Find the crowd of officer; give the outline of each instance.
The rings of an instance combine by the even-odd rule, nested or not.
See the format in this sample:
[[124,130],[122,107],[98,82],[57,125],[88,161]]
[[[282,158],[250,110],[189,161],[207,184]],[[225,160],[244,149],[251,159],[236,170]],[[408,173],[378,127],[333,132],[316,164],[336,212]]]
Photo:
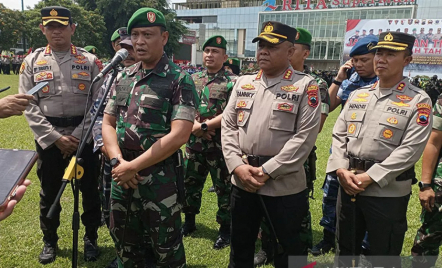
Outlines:
[[[240,62],[226,55],[227,42],[222,35],[211,36],[203,45],[204,70],[190,75],[172,62],[164,52],[169,35],[165,17],[160,11],[150,8],[141,8],[132,15],[127,26],[117,29],[110,39],[114,50],[126,49],[129,55],[114,74],[97,83],[91,82],[103,68],[93,46],[86,50],[70,43],[77,27],[69,10],[61,6],[43,7],[40,27],[48,42],[46,47],[39,48],[25,58],[20,68],[19,94],[0,99],[0,118],[24,113],[33,134],[38,155],[37,175],[40,181],[40,223],[44,245],[38,260],[44,265],[56,260],[61,206],[57,204],[54,217],[48,219],[47,215],[60,187],[64,171],[83,138],[86,144],[82,155],[84,172],[80,186],[83,198],[84,261],[95,261],[99,256],[97,228],[105,222],[115,243],[116,259],[107,267],[187,267],[183,237],[198,232],[196,217],[200,212],[203,186],[210,172],[219,207],[215,219],[221,226],[212,248],[217,250],[230,246],[230,267],[255,267],[271,262],[277,267],[305,267],[308,252],[318,256],[336,248],[335,267],[355,267],[362,253],[373,266],[400,267],[400,259],[407,223],[406,215],[412,184],[416,183],[415,164],[423,154],[423,166],[419,197],[422,207],[422,227],[418,230],[412,250],[413,267],[430,267],[435,264],[441,240],[442,170],[439,165],[442,142],[442,98],[438,99],[433,107],[429,96],[403,76],[403,70],[411,61],[415,36],[397,32],[385,32],[359,40],[350,52],[351,59],[342,66],[330,83],[310,72],[304,63],[310,53],[311,35],[307,30],[272,21],[263,22],[259,35],[252,41],[258,45],[257,56],[259,71],[240,76]],[[323,216],[320,223],[324,228],[324,238],[313,247],[309,201],[316,175],[316,139],[329,113],[339,106],[341,111],[333,130],[332,143],[324,181]],[[24,93],[43,80],[49,83],[32,98]],[[261,232],[262,248],[255,256],[255,243]],[[11,202],[5,213],[0,213],[0,221],[9,214],[15,202]],[[87,128],[93,128],[93,137],[81,137]],[[99,120],[92,126],[91,117],[97,114]],[[112,91],[105,96],[108,85]],[[17,202],[25,190],[21,189]],[[186,220],[181,223],[181,212]],[[179,149],[185,144],[185,153]]]

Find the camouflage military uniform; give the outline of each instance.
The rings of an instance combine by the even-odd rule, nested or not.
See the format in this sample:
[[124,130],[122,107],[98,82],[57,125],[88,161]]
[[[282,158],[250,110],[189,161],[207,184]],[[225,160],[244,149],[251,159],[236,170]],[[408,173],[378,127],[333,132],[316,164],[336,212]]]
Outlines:
[[[126,190],[112,181],[111,200],[111,223],[110,230],[118,252],[119,267],[144,267],[146,255],[150,253],[154,255],[158,267],[186,267],[184,248],[180,231],[181,223],[180,211],[181,206],[177,201],[177,177],[173,158],[170,157],[137,173],[145,180],[140,181],[136,190]],[[193,122],[198,99],[191,77],[172,62],[164,54],[153,70],[143,70],[140,63],[127,68],[121,73],[121,77],[113,86],[113,94],[104,112],[116,118],[116,128],[118,144],[123,154],[123,158],[128,161],[147,150],[162,137],[169,133],[171,129],[171,120],[187,120]],[[131,211],[126,211],[129,204]]]
[[[436,262],[442,240],[442,161],[442,156],[440,153],[438,164],[433,175],[432,188],[435,193],[435,203],[432,212],[422,209],[421,219],[422,225],[418,230],[415,239],[414,244],[411,250],[412,255],[415,256],[413,267],[425,268],[434,266]],[[442,94],[438,99],[438,100],[433,109],[433,128],[442,132]]]
[[[192,134],[186,146],[185,163],[185,176],[186,204],[183,209],[183,213],[200,214],[202,191],[208,173],[210,173],[216,193],[218,197],[218,210],[216,219],[219,224],[225,224],[230,225],[230,192],[231,188],[230,177],[227,170],[221,148],[221,129],[217,128],[215,134],[210,141],[197,137]],[[209,75],[206,70],[192,75],[197,90],[201,100],[201,103],[196,115],[196,121],[202,122],[213,118],[222,113],[229,99],[236,78],[237,77],[233,74],[222,69],[214,75]]]

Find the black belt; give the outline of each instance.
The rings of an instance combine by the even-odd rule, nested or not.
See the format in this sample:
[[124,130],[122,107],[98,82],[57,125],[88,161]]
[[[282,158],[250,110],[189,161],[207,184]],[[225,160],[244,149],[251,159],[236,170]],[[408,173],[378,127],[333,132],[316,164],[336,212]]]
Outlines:
[[69,127],[71,126],[76,127],[82,122],[84,117],[82,116],[76,116],[74,117],[46,117],[46,118],[52,125],[60,127]]
[[[378,163],[382,163],[380,161],[372,160],[365,160],[355,157],[349,155],[349,165],[350,169],[359,170],[364,172],[371,168],[374,164]],[[396,176],[396,181],[400,181],[413,180],[413,184],[415,184],[416,176],[414,166],[404,172],[397,177]]]
[[272,156],[264,156],[248,155],[247,158],[249,165],[253,166],[254,167],[259,167],[261,166],[272,158],[274,157]]

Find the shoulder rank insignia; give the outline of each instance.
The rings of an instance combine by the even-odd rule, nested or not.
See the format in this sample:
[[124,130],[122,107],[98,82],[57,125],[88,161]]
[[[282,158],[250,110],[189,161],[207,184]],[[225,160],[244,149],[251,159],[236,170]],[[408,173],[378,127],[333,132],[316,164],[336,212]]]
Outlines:
[[406,84],[403,82],[401,82],[397,87],[396,89],[400,91],[402,91],[404,88]]
[[391,124],[397,125],[398,124],[398,120],[394,117],[391,117],[387,119],[387,122]]
[[244,84],[246,85],[242,85],[241,88],[245,90],[253,90],[256,88],[251,84]]
[[413,99],[412,97],[405,95],[396,95],[396,99],[397,98],[402,101],[409,101]]
[[378,83],[378,81],[377,81],[372,85],[371,89],[375,89]]
[[25,69],[26,65],[24,61],[23,61],[20,68],[19,73],[20,74],[22,74]]
[[401,107],[410,107],[410,105],[406,103],[405,103],[402,101],[398,102],[391,102],[391,104]]
[[261,79],[263,71],[261,69],[256,76],[255,79],[256,80],[257,80]]
[[292,74],[293,76],[293,71],[289,69],[287,69],[283,76],[283,78],[287,80],[291,80]]
[[288,86],[283,86],[282,85],[281,90],[288,92],[298,91],[299,87],[291,85],[286,85]]
[[95,61],[95,63],[98,67],[101,72],[103,68],[103,66],[100,60],[98,58],[96,59],[95,59],[94,63]]
[[280,103],[279,105],[278,103],[277,109],[283,111],[292,111],[294,106],[295,105],[288,104],[290,103]]
[[357,97],[361,98],[365,98],[370,96],[370,94],[363,92],[365,93],[358,94]]

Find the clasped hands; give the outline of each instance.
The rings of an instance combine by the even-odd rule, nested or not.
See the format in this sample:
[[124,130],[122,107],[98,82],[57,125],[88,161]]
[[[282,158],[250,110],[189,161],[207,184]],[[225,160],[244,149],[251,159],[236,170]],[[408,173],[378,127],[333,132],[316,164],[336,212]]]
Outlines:
[[113,180],[118,183],[116,185],[121,186],[126,189],[132,188],[133,189],[137,189],[137,186],[140,180],[141,182],[143,179],[137,172],[137,171],[134,167],[133,162],[124,160],[121,155],[116,156],[118,157],[119,163],[113,167],[112,172],[111,172]]
[[262,167],[254,167],[247,164],[245,164],[237,167],[234,171],[235,175],[240,179],[245,190],[249,192],[254,193],[260,189],[270,177],[262,171]]
[[350,171],[346,169],[341,168],[336,171],[340,184],[343,188],[346,193],[350,195],[355,195],[360,193],[361,192],[365,191],[365,190],[373,181],[368,174],[364,172],[362,173],[357,174],[357,172]]

